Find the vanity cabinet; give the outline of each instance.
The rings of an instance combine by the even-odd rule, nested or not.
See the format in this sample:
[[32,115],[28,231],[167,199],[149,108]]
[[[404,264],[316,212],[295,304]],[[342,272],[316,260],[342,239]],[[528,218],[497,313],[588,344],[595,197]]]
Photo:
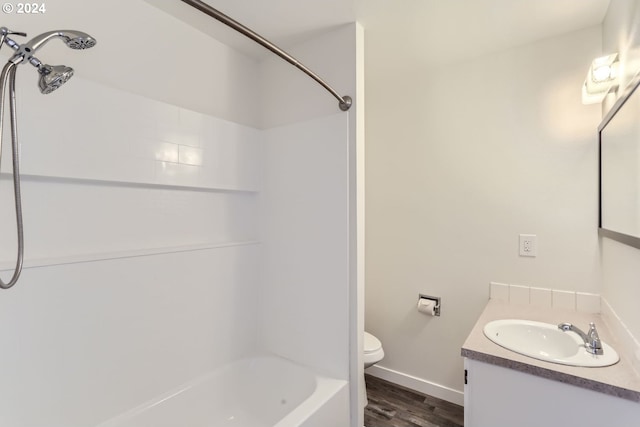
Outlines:
[[640,403],[572,385],[468,358],[465,359],[464,414],[464,427],[568,427],[572,426],[589,427],[625,427],[640,426]]

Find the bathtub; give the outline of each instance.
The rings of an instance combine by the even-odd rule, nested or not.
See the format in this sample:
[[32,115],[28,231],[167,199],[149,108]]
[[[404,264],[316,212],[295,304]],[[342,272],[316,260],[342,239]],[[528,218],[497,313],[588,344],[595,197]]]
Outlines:
[[251,427],[347,427],[349,423],[349,396],[347,382],[317,375],[308,369],[278,357],[267,356],[240,360],[225,366],[101,424],[97,427]]

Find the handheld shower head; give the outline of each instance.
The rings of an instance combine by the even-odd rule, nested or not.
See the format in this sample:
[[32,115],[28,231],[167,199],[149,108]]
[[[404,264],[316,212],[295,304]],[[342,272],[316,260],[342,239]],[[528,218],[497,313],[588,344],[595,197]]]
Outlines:
[[73,76],[74,71],[73,68],[62,65],[54,66],[48,65],[42,65],[37,69],[40,74],[40,77],[38,85],[42,94],[49,94],[57,89],[65,83]]
[[51,40],[55,38],[62,39],[69,48],[76,49],[86,49],[95,46],[96,40],[86,33],[80,31],[70,30],[57,30],[41,34],[33,38],[25,44],[20,45],[5,37],[7,42],[16,52],[10,60],[12,62],[16,64],[25,63],[30,63],[34,66],[39,68],[41,63],[35,56],[35,52]]
[[63,40],[67,46],[73,49],[85,49],[93,47],[96,43],[96,40],[88,34],[80,31],[70,30],[57,30],[48,32],[38,35],[22,46],[22,49],[27,53],[32,55],[49,41],[55,38],[59,38]]

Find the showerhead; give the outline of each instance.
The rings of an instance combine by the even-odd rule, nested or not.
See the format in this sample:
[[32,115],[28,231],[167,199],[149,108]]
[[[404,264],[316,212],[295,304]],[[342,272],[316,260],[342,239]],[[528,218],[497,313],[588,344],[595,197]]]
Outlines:
[[22,49],[26,52],[32,55],[45,44],[49,41],[55,38],[59,38],[63,40],[67,46],[73,49],[85,49],[93,47],[96,43],[96,40],[88,34],[80,31],[70,30],[57,30],[41,34],[33,38],[29,42],[22,46]]
[[38,69],[39,74],[40,72],[39,86],[41,93],[48,94],[56,90],[65,83],[73,76],[74,70],[70,67],[60,65],[56,66],[46,65],[41,65]]
[[10,33],[6,28],[0,27],[0,34],[2,37],[0,44],[6,43],[16,51],[16,52],[9,61],[16,65],[19,64],[29,63],[38,69],[40,75],[39,84],[40,91],[44,94],[50,93],[57,89],[69,80],[73,75],[73,69],[62,65],[54,66],[43,64],[39,59],[34,56],[35,52],[43,46],[49,41],[55,38],[59,38],[63,40],[68,47],[78,50],[88,49],[96,45],[96,40],[86,33],[80,31],[70,30],[59,30],[47,32],[39,35],[33,38],[22,46],[5,36]]
[[81,50],[90,48],[96,45],[96,40],[89,35],[85,34],[84,36],[79,36],[65,40],[66,45],[73,49]]

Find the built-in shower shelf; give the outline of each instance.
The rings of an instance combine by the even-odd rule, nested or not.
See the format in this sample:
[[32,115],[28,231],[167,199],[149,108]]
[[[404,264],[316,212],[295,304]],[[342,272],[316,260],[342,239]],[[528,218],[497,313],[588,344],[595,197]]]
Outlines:
[[[258,194],[260,189],[235,188],[224,186],[213,187],[207,186],[196,186],[172,184],[163,184],[148,182],[122,181],[117,180],[95,179],[65,176],[58,176],[34,174],[28,174],[22,173],[21,177],[23,181],[62,183],[72,183],[90,185],[96,185],[118,187],[145,188],[156,189],[175,189],[191,191],[218,193]],[[11,179],[11,172],[0,172],[0,179]]]
[[[24,264],[24,269],[61,265],[112,260],[117,259],[149,256],[173,253],[196,251],[243,246],[259,245],[260,241],[239,241],[235,242],[197,244],[169,247],[163,247],[128,250],[116,251],[88,254],[73,255],[54,257],[25,259]],[[0,261],[0,271],[11,270],[15,267],[15,261]]]

